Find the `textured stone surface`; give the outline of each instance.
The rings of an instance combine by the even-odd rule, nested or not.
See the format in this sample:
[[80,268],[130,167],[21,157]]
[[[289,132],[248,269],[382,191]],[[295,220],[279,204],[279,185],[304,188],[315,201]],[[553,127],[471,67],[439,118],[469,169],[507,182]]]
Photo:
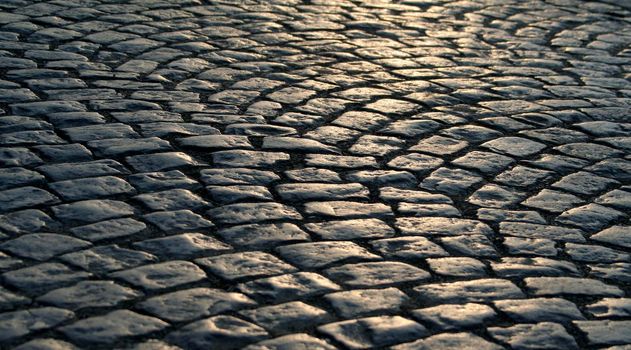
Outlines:
[[113,343],[122,338],[136,336],[158,331],[168,326],[167,323],[156,318],[146,316],[127,310],[118,310],[103,316],[97,316],[89,318],[83,320],[61,328],[60,331],[74,341],[90,343]]
[[216,347],[226,349],[236,349],[244,347],[246,345],[266,338],[267,332],[262,328],[253,324],[231,316],[217,316],[191,323],[168,335],[167,340],[183,348],[192,349],[200,349]]
[[617,0],[483,0],[277,1],[133,0],[0,0],[0,349],[277,349],[590,349],[629,346],[631,262],[631,4]]

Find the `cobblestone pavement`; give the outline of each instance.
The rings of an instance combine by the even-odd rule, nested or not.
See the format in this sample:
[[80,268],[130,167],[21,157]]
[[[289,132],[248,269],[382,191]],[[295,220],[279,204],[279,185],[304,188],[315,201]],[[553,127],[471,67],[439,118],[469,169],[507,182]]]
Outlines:
[[628,215],[631,208],[631,1],[621,0],[608,3],[571,0],[434,0],[386,1],[319,0],[237,1],[173,0],[0,0],[0,347],[23,349],[323,349],[631,349],[631,232]]

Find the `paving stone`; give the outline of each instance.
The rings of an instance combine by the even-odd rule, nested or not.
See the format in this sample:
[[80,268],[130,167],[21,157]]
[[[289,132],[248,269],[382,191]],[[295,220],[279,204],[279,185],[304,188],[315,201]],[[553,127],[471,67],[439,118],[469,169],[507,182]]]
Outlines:
[[382,347],[416,339],[427,335],[427,330],[421,325],[411,320],[398,316],[378,316],[327,324],[318,328],[318,330],[330,336],[350,349],[364,349],[376,347]]
[[468,142],[464,140],[458,140],[451,138],[436,135],[422,140],[410,149],[412,151],[420,151],[436,155],[448,155],[456,153],[461,150],[467,147]]
[[288,135],[291,135],[295,133],[295,129],[289,127],[285,127],[273,125],[256,124],[242,123],[236,123],[234,124],[230,124],[225,130],[226,134],[242,135],[251,136],[258,136],[271,137],[276,136],[280,137]]
[[463,140],[469,142],[478,143],[486,141],[492,139],[496,138],[501,137],[502,133],[491,129],[479,126],[471,125],[465,125],[446,129],[441,132],[444,135],[457,139]]
[[27,305],[31,303],[31,299],[18,294],[12,292],[4,288],[0,287],[0,310],[4,311],[7,310],[12,310],[17,308],[21,306]]
[[227,251],[232,249],[230,246],[210,236],[199,233],[183,233],[185,234],[174,235],[165,237],[146,240],[134,243],[133,247],[150,253],[165,259],[173,258],[178,259],[202,255],[215,254]]
[[198,182],[188,177],[183,173],[177,170],[171,170],[173,171],[134,174],[128,177],[128,181],[136,188],[140,191],[165,190],[174,188],[195,189],[200,186]]
[[627,344],[629,343],[629,335],[625,331],[629,325],[629,321],[621,321],[604,320],[600,321],[575,321],[574,323],[582,332],[586,333],[589,345],[604,345]]
[[41,230],[54,228],[58,224],[49,216],[40,210],[28,209],[27,210],[17,211],[4,215],[0,216],[0,231],[12,234],[20,234],[32,232],[36,232]]
[[4,146],[23,145],[23,146],[30,145],[32,146],[37,145],[49,145],[64,144],[66,142],[51,130],[30,130],[26,131],[22,131],[10,133],[5,133],[0,136],[0,145]]
[[118,285],[110,281],[83,281],[71,287],[56,289],[36,299],[40,302],[53,305],[67,309],[75,310],[94,307],[112,307],[122,302],[134,299],[142,295],[142,294],[132,289]]
[[134,199],[138,201],[150,210],[159,211],[170,211],[182,209],[198,209],[206,206],[207,202],[195,194],[187,190],[181,189],[173,189],[164,191],[138,195]]
[[71,251],[78,250],[90,246],[90,243],[79,239],[58,234],[38,233],[24,235],[19,237],[5,242],[0,245],[0,249],[21,257],[32,259],[40,261],[45,261],[57,255]]
[[143,335],[161,330],[167,327],[168,324],[156,318],[146,316],[127,310],[117,310],[102,316],[91,317],[60,328],[60,331],[72,340],[87,343],[98,343],[105,344],[112,343],[124,338]]
[[453,204],[453,201],[448,197],[444,195],[431,193],[429,192],[403,189],[392,187],[383,187],[379,189],[379,198],[385,202],[394,202],[392,203],[401,202],[416,203],[439,204]]
[[423,174],[435,169],[442,165],[443,165],[444,161],[437,157],[429,156],[424,154],[418,153],[409,153],[404,155],[393,158],[387,165],[392,168],[397,169],[412,171],[418,173]]
[[231,316],[215,316],[210,318],[205,319],[191,323],[183,327],[179,330],[169,334],[166,339],[170,342],[188,349],[201,349],[216,346],[225,349],[235,349],[242,348],[246,345],[259,341],[267,337],[267,332],[262,328],[253,324]]
[[529,223],[507,222],[500,223],[500,234],[504,235],[527,238],[540,239],[546,239],[564,242],[572,242],[581,243],[586,241],[581,230],[556,226]]
[[288,223],[275,223],[273,224],[253,224],[236,226],[218,231],[218,235],[227,242],[234,245],[256,248],[260,248],[271,247],[286,243],[306,241],[310,240],[309,235],[303,231],[296,225]]
[[344,240],[368,238],[380,238],[394,236],[394,230],[381,220],[377,219],[355,219],[353,220],[345,220],[306,224],[305,228],[319,237],[326,240]]
[[17,349],[24,350],[45,350],[49,349],[56,350],[74,350],[78,348],[67,342],[51,338],[41,338],[39,339],[35,339],[25,343],[15,348]]
[[37,185],[44,182],[44,177],[40,174],[36,172],[19,167],[13,167],[11,168],[0,169],[0,190],[5,190],[17,187],[25,186],[30,185]]
[[179,168],[185,168],[198,165],[198,163],[185,153],[179,152],[166,152],[164,153],[158,153],[125,157],[125,161],[135,170],[139,172],[151,172],[167,170],[171,170]]
[[469,203],[483,207],[504,208],[512,207],[519,202],[525,197],[525,193],[516,191],[505,187],[489,184],[480,188],[471,195],[467,200]]
[[591,304],[586,307],[589,313],[599,318],[614,317],[624,317],[628,316],[631,311],[631,304],[629,299],[625,298],[604,298],[598,302]]
[[238,289],[242,292],[254,298],[259,298],[268,301],[272,301],[277,303],[307,297],[320,295],[339,290],[339,286],[323,276],[310,272],[298,272],[296,273],[288,274],[272,277],[264,278],[244,283],[238,285]]
[[572,226],[584,228],[588,231],[596,231],[603,228],[611,223],[624,218],[626,215],[622,212],[593,203],[570,209],[558,216],[556,220],[559,223],[566,224]]
[[485,264],[476,259],[468,257],[444,257],[439,258],[433,258],[427,259],[427,263],[432,271],[438,274],[451,277],[479,277],[487,275]]
[[142,231],[146,228],[145,224],[131,218],[123,218],[121,219],[117,219],[107,220],[82,226],[75,227],[69,230],[71,233],[78,237],[92,242],[106,239],[129,236]]
[[239,293],[221,291],[221,290],[205,288],[193,288],[152,297],[138,304],[139,308],[163,319],[173,322],[181,322],[219,314],[230,311],[235,311],[244,308],[255,306],[256,303],[244,295]]
[[213,162],[217,165],[232,167],[243,167],[266,168],[273,167],[276,163],[289,160],[290,158],[288,154],[280,152],[266,152],[254,151],[236,150],[234,151],[224,151],[214,152],[212,156]]
[[497,257],[498,253],[490,240],[485,235],[461,235],[463,236],[445,237],[439,239],[443,247],[454,255],[460,255],[478,257]]
[[44,165],[36,169],[57,182],[58,181],[89,177],[111,175],[127,175],[129,172],[124,166],[117,162],[112,160],[95,160],[97,161],[78,163],[64,163],[49,165]]
[[579,197],[562,192],[552,190],[544,189],[536,195],[529,198],[522,202],[523,205],[529,207],[536,209],[540,209],[555,213],[560,213],[569,208],[572,208],[584,202]]
[[382,114],[369,112],[359,111],[350,111],[343,114],[334,120],[332,124],[344,127],[360,130],[370,130],[376,128],[385,122],[389,121],[390,119]]
[[590,171],[598,175],[620,180],[624,181],[628,181],[631,177],[631,172],[630,163],[626,160],[618,158],[612,158],[597,163],[585,169],[585,170]]
[[476,280],[422,285],[414,288],[414,292],[423,297],[427,303],[431,304],[446,303],[485,302],[510,298],[523,298],[524,295],[520,289],[508,280],[498,279],[480,279]]
[[113,200],[87,200],[66,204],[58,205],[52,208],[54,215],[59,219],[63,221],[93,222],[98,221],[126,216],[134,214],[134,209],[128,204],[124,202]]
[[122,124],[112,123],[114,124],[93,125],[69,128],[63,129],[64,133],[74,142],[84,142],[93,140],[110,139],[114,139],[119,138],[124,139],[137,137],[138,134],[129,126]]
[[622,296],[623,292],[616,286],[606,284],[600,281],[593,279],[570,277],[529,277],[524,280],[527,286],[535,295],[540,296],[578,295],[609,296]]
[[547,239],[541,239],[533,238],[535,239],[514,237],[506,237],[503,242],[503,244],[506,248],[509,254],[514,255],[526,255],[549,256],[556,256],[558,252],[554,241]]
[[157,258],[150,254],[138,251],[122,248],[116,245],[111,245],[107,246],[101,246],[86,250],[66,254],[60,257],[60,259],[72,265],[77,266],[94,273],[102,273],[130,268],[149,263],[157,262]]
[[558,188],[581,195],[593,195],[602,192],[608,187],[613,186],[620,183],[614,180],[597,176],[587,172],[578,172],[571,174],[564,177],[560,180],[552,184],[552,186]]
[[442,125],[436,121],[430,120],[400,120],[390,123],[379,131],[385,134],[408,138],[415,138],[419,136],[426,135],[440,128]]
[[266,306],[239,312],[242,316],[270,331],[285,333],[296,331],[308,328],[330,321],[332,317],[325,311],[321,309],[299,301],[295,301],[276,305]]
[[70,269],[64,265],[59,263],[45,263],[7,272],[2,275],[7,284],[17,288],[24,292],[34,294],[44,292],[78,282],[91,276],[91,273],[75,271]]
[[59,199],[47,191],[31,186],[27,186],[8,190],[0,191],[0,212],[4,212],[42,205],[58,203]]
[[353,261],[361,261],[380,260],[380,257],[370,252],[358,245],[352,242],[343,241],[341,242],[322,242],[300,243],[278,247],[276,251],[287,261],[302,268],[321,268],[334,263]]
[[340,152],[337,148],[323,144],[315,140],[292,138],[294,137],[278,137],[270,136],[263,139],[262,149],[269,150],[289,150],[292,152],[317,153],[328,153],[339,154]]
[[496,312],[490,307],[486,305],[473,303],[467,303],[462,305],[452,304],[448,304],[421,309],[413,310],[412,313],[413,317],[418,320],[434,329],[441,331],[459,330],[477,327],[481,326],[486,323],[493,321],[497,316]]
[[492,230],[485,224],[479,221],[473,220],[454,218],[431,217],[423,218],[414,218],[408,217],[396,219],[396,227],[403,233],[409,235],[434,236],[448,236],[471,235],[488,235],[492,234]]
[[117,157],[143,153],[147,153],[172,150],[170,143],[157,137],[148,137],[135,139],[123,138],[115,138],[99,139],[87,138],[87,145],[93,151],[95,155],[102,157]]
[[397,209],[398,212],[402,215],[408,216],[425,217],[437,216],[448,217],[457,217],[461,216],[460,211],[456,208],[450,205],[444,204],[429,204],[407,203],[399,203]]
[[497,174],[508,167],[508,166],[514,162],[514,159],[506,156],[500,155],[490,152],[472,151],[452,161],[451,163],[457,166],[480,172],[487,175]]
[[434,243],[423,237],[413,237],[401,237],[388,239],[374,240],[370,242],[373,249],[385,257],[393,257],[414,260],[430,257],[436,257],[447,256],[448,254],[442,247]]
[[384,286],[428,279],[430,274],[423,270],[411,265],[399,262],[365,262],[367,263],[348,264],[330,268],[325,270],[325,274],[332,279],[350,287],[361,288],[380,286]]
[[578,347],[575,341],[560,324],[549,322],[542,322],[532,325],[520,324],[510,327],[503,328],[499,327],[492,327],[488,328],[490,335],[499,342],[508,344],[515,349],[530,349],[537,348],[557,349],[561,348],[570,349],[577,349]]
[[627,261],[631,258],[628,253],[597,245],[587,245],[568,243],[565,246],[565,250],[575,261],[592,262],[601,262],[603,263],[621,261]]
[[462,332],[460,333],[444,333],[431,336],[414,342],[398,345],[392,348],[395,350],[423,350],[447,348],[453,348],[489,350],[498,350],[503,348],[496,344],[490,342],[472,333]]
[[130,350],[147,350],[151,349],[168,350],[179,350],[182,348],[168,344],[166,342],[154,339],[149,339],[149,340],[139,343],[134,344],[126,348]]
[[258,222],[274,220],[297,220],[303,217],[292,207],[276,203],[241,203],[237,204],[225,205],[224,206],[209,210],[206,214],[215,222],[223,224],[236,224]]
[[368,189],[359,183],[339,184],[311,183],[304,183],[302,184],[283,184],[276,186],[275,190],[283,200],[293,202],[295,201],[302,202],[313,200],[332,200],[355,199],[367,199],[369,194]]
[[[321,143],[333,145],[337,145],[341,143],[345,143],[353,141],[361,135],[360,131],[334,126],[321,126],[305,134],[305,137],[316,140]],[[327,157],[322,157],[326,159],[330,159],[333,157],[337,157],[334,155],[330,155]],[[345,157],[347,156],[336,156],[338,157]]]
[[592,160],[602,160],[620,155],[620,151],[609,147],[598,144],[592,143],[572,143],[555,147],[555,149],[561,152],[570,156],[582,158]]
[[69,180],[50,183],[49,186],[63,198],[70,201],[86,199],[90,199],[111,196],[135,193],[134,189],[125,181],[119,178],[111,176],[106,176],[102,177]]
[[627,263],[614,263],[610,264],[599,264],[589,265],[590,271],[590,276],[592,276],[612,281],[616,283],[622,283],[631,280],[631,264]]
[[471,172],[461,169],[439,168],[421,182],[421,188],[432,191],[436,191],[448,195],[461,195],[467,192],[472,187],[481,183],[482,179]]
[[621,209],[625,210],[629,208],[631,204],[629,201],[630,197],[631,197],[629,192],[620,190],[613,190],[602,195],[595,200],[595,203],[608,206],[611,206],[617,209]]
[[350,318],[370,314],[377,314],[381,312],[397,311],[409,299],[406,294],[395,288],[388,288],[384,289],[369,289],[348,291],[329,294],[324,297],[332,306],[336,313],[345,318]]
[[143,219],[156,226],[162,230],[171,232],[176,231],[191,231],[208,228],[214,226],[212,222],[189,210],[178,210],[174,211],[166,211],[153,213],[144,215]]
[[539,167],[560,173],[566,173],[580,169],[585,167],[589,165],[589,162],[585,160],[576,158],[559,155],[544,154],[535,160],[523,162],[528,165]]
[[150,291],[158,290],[198,281],[206,278],[205,273],[198,267],[190,262],[182,261],[169,261],[167,262],[142,266],[127,270],[112,273],[110,276]]
[[217,129],[211,126],[194,124],[195,123],[183,123],[161,122],[154,123],[142,123],[138,125],[140,132],[143,136],[148,138],[153,137],[160,137],[158,138],[176,136],[190,136],[212,134],[218,134],[219,132]]
[[266,185],[272,182],[280,179],[280,177],[273,172],[246,168],[228,168],[226,169],[205,169],[200,172],[200,180],[207,185]]
[[572,302],[559,298],[537,298],[533,299],[525,299],[505,300],[495,301],[494,306],[507,315],[516,322],[531,323],[548,321],[553,322],[564,323],[571,320],[582,320],[585,318],[578,309]]
[[499,276],[504,277],[544,276],[574,276],[579,274],[577,267],[571,262],[540,257],[530,258],[520,258],[506,257],[508,258],[503,258],[498,262],[492,262],[491,267]]
[[70,311],[52,307],[43,307],[4,313],[0,314],[0,320],[2,320],[0,328],[1,332],[0,340],[7,341],[24,336],[28,335],[32,333],[52,328],[60,324],[73,318],[74,314]]
[[262,341],[244,348],[246,350],[279,350],[288,347],[302,347],[317,350],[335,350],[337,348],[323,340],[311,336],[303,333],[298,333]]
[[44,161],[34,153],[29,150],[29,149],[21,147],[0,147],[0,165],[5,166],[18,166],[39,165]]
[[297,182],[313,182],[317,181],[327,183],[332,183],[343,182],[339,175],[335,172],[330,170],[325,169],[311,168],[302,168],[304,169],[290,170],[284,172],[287,177],[291,180]]
[[94,112],[61,112],[55,113],[48,114],[48,118],[55,126],[60,128],[81,126],[88,125],[97,124],[101,124],[105,123],[105,118],[101,114]]
[[44,160],[51,163],[55,163],[77,161],[91,161],[93,157],[92,153],[85,146],[75,143],[74,144],[54,145],[49,145],[35,146],[34,149],[36,149]]
[[359,155],[367,155],[381,157],[398,150],[403,146],[405,142],[395,137],[381,136],[374,136],[371,135],[367,136],[361,136],[353,146],[349,150],[351,153]]
[[328,201],[326,202],[309,202],[304,204],[306,213],[310,215],[321,215],[334,218],[360,218],[364,217],[371,218],[381,218],[393,216],[391,209],[387,206],[380,203],[367,203],[338,201]]
[[261,277],[295,272],[298,269],[269,254],[261,252],[241,252],[243,253],[228,254],[195,260],[197,263],[205,268],[213,274],[227,280],[233,280],[247,278]]
[[477,210],[477,215],[478,219],[485,221],[498,222],[510,221],[521,222],[528,222],[538,224],[545,224],[546,222],[544,218],[538,212],[534,211],[508,210],[491,208],[481,208]]
[[207,150],[218,149],[252,149],[253,147],[246,136],[222,135],[204,135],[202,136],[195,136],[178,139],[178,144],[183,147]]
[[631,247],[631,240],[627,234],[629,227],[627,226],[612,226],[595,234],[590,237],[590,239],[595,240],[599,242],[607,243],[626,248]]
[[[578,142],[587,140],[586,135],[580,132],[558,127],[550,127],[550,128],[520,131],[520,134],[542,141],[557,144],[562,144]],[[556,124],[557,120],[553,118],[547,122],[540,123],[542,127]],[[537,117],[542,118],[539,114]]]
[[333,155],[311,154],[305,156],[305,163],[307,166],[320,167],[330,167],[347,169],[366,168],[374,168],[378,166],[374,157],[366,156],[341,156]]

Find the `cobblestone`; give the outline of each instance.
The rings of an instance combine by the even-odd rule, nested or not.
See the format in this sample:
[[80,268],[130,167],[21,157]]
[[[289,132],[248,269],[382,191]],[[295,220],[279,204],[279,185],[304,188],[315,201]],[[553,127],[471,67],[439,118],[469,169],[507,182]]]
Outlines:
[[0,348],[33,349],[400,349],[625,349],[629,347],[631,263],[631,119],[631,6],[626,1],[534,0],[313,1],[137,0],[0,0]]

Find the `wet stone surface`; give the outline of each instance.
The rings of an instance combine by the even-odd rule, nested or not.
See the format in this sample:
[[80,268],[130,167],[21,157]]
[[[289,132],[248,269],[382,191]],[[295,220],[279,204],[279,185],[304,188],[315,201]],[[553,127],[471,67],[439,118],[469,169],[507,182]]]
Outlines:
[[631,3],[617,0],[342,1],[116,0],[1,0],[0,5],[0,349],[247,349],[252,350],[331,349],[629,349],[631,345],[631,24]]

